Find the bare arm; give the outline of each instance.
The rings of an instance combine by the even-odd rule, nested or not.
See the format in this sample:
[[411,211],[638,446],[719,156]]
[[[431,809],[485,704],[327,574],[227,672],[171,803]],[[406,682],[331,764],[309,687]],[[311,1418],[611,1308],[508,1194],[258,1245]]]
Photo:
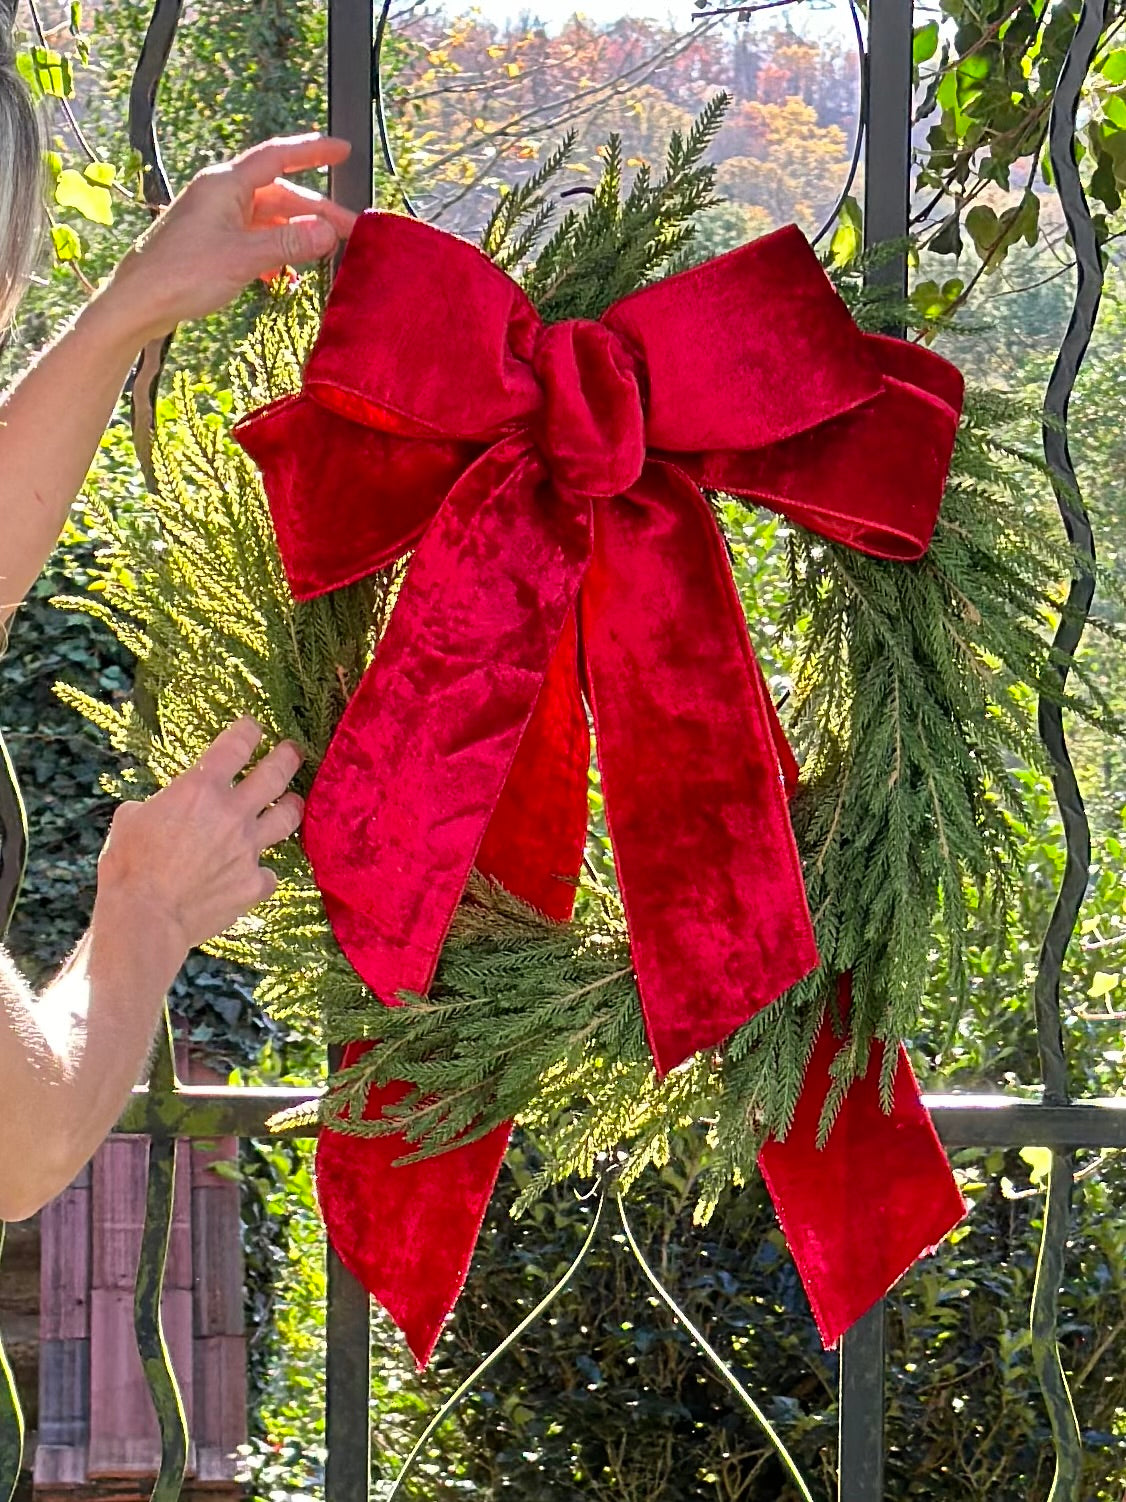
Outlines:
[[0,397],[0,623],[11,614],[40,572],[61,531],[137,353],[151,340],[162,337],[180,322],[209,314],[228,304],[246,284],[278,267],[323,258],[349,232],[355,216],[315,193],[285,181],[283,174],[339,162],[349,151],[347,143],[316,135],[265,142],[225,165],[201,172],[123,261],[109,281],[6,395]]
[[263,851],[295,831],[302,813],[301,799],[285,790],[299,764],[299,753],[287,742],[277,746],[237,783],[261,735],[251,721],[240,721],[221,734],[196,766],[146,802],[120,807],[99,864],[97,893],[90,929],[58,976],[36,998],[4,954],[0,980],[0,1220],[26,1219],[66,1186],[111,1129],[144,1065],[164,996],[190,949],[223,929],[272,892],[276,878],[259,863]]

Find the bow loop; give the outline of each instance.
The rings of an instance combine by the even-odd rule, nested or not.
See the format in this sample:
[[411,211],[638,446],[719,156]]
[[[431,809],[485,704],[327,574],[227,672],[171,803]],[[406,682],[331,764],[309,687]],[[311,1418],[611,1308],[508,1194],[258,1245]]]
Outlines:
[[540,334],[532,365],[543,390],[543,407],[535,422],[536,437],[555,482],[582,494],[605,497],[621,495],[638,480],[645,461],[646,444],[638,362],[621,339],[607,327],[584,319],[546,326]]
[[640,289],[612,306],[601,320],[637,351],[648,379],[647,438],[650,448],[676,454],[758,449],[815,428],[881,396],[882,374],[857,326],[800,231],[790,225],[710,261]]
[[464,241],[400,216],[368,211],[358,219],[335,281],[318,340],[306,370],[305,387],[323,406],[369,426],[405,437],[468,440],[487,443],[528,422],[543,400],[531,365],[542,322],[520,287],[479,251]]

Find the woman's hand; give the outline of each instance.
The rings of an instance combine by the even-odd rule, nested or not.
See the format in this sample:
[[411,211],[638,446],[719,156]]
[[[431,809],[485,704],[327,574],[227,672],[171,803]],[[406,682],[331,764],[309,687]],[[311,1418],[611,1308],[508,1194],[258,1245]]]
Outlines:
[[299,795],[287,789],[302,760],[298,749],[287,741],[274,746],[250,771],[245,770],[263,734],[253,720],[243,718],[222,732],[194,766],[144,802],[122,804],[116,811],[99,863],[95,921],[107,904],[134,915],[134,922],[145,923],[151,934],[166,938],[177,969],[190,949],[216,935],[273,892],[277,882],[273,871],[261,864],[262,853],[298,830],[304,808]]
[[266,140],[225,164],[203,169],[159,217],[122,262],[98,300],[116,304],[118,316],[133,326],[138,346],[170,332],[178,323],[217,312],[248,284],[285,266],[311,262],[329,255],[350,232],[357,216],[314,191],[286,180],[286,174],[338,164],[350,154],[349,142],[316,134]]

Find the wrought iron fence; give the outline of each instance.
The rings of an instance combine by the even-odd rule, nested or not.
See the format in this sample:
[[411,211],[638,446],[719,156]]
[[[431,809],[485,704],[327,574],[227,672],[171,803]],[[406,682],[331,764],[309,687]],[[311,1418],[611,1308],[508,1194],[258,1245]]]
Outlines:
[[[1079,1502],[1081,1439],[1059,1361],[1055,1332],[1077,1149],[1126,1147],[1126,1099],[1070,1100],[1060,1012],[1060,976],[1088,880],[1091,837],[1069,756],[1059,706],[1045,699],[1038,715],[1068,844],[1064,878],[1040,959],[1034,999],[1043,1088],[1040,1101],[959,1094],[926,1098],[940,1137],[948,1150],[1043,1146],[1052,1154],[1031,1320],[1034,1358],[1053,1430],[1058,1465],[1051,1502]],[[165,1026],[147,1087],[137,1089],[116,1130],[149,1139],[146,1212],[135,1291],[135,1334],[160,1431],[161,1457],[153,1502],[174,1502],[181,1494],[188,1458],[188,1429],[161,1325],[161,1298],[172,1217],[176,1145],[180,1140],[267,1136],[266,1120],[280,1110],[313,1098],[313,1091],[188,1087],[176,1079],[171,1031]],[[1067,654],[1078,644],[1092,603],[1094,550],[1090,524],[1079,498],[1067,443],[1068,402],[1094,327],[1103,276],[1094,227],[1081,187],[1073,146],[1080,95],[1104,25],[1106,0],[1085,0],[1056,94],[1048,137],[1053,172],[1078,262],[1078,280],[1071,319],[1046,393],[1044,440],[1063,523],[1078,563],[1055,643]],[[906,243],[911,169],[912,0],[869,0],[863,57],[862,113],[866,243]],[[326,1496],[329,1502],[368,1502],[370,1495],[370,1308],[364,1291],[329,1252],[326,1308]],[[352,155],[331,173],[332,196],[357,211],[371,203],[375,133],[388,151],[378,61],[391,0],[376,18],[367,0],[327,0],[329,129],[353,142]],[[884,1496],[884,1309],[876,1307],[844,1336],[839,1364],[839,1502],[879,1502]],[[156,94],[176,36],[184,0],[156,0],[130,94],[130,140],[144,160],[146,200],[154,207],[169,200],[153,124]],[[0,913],[9,917],[18,892],[26,844],[19,796],[6,755],[0,754]],[[20,1470],[23,1435],[19,1404],[8,1366],[0,1349],[0,1496],[11,1495]],[[162,349],[146,351],[133,384],[135,434],[143,458]],[[882,259],[872,275],[906,292],[907,256],[898,252]],[[563,1290],[580,1265],[602,1215],[562,1281],[506,1342],[505,1347]],[[621,1209],[626,1242],[676,1318],[686,1319],[648,1268]],[[719,1357],[689,1324],[703,1354],[723,1367]],[[468,1382],[435,1417],[423,1441],[463,1393]],[[614,1189],[602,1185],[603,1204]]]

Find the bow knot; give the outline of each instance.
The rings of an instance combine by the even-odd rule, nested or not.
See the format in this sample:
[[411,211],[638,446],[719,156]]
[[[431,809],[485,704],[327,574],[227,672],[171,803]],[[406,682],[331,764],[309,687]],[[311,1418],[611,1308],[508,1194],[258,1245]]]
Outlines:
[[646,444],[638,361],[620,336],[604,325],[585,319],[544,326],[540,333],[533,358],[533,370],[543,393],[543,405],[533,424],[537,444],[556,483],[580,494],[601,497],[621,495],[636,483],[644,466]]

